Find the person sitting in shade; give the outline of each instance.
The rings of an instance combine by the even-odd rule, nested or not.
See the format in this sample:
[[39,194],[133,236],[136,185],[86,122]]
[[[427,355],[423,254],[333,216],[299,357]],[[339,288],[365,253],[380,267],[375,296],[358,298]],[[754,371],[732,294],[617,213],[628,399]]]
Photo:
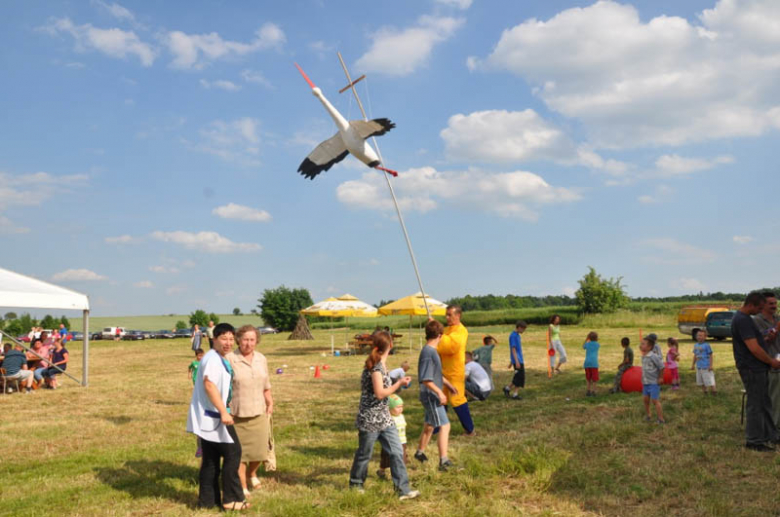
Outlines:
[[492,391],[493,387],[490,377],[480,364],[474,361],[472,352],[467,351],[465,355],[466,364],[465,365],[465,389],[467,395],[480,401],[485,401]]
[[27,358],[23,351],[23,347],[17,344],[11,350],[9,344],[4,345],[9,348],[5,353],[3,361],[3,367],[5,370],[5,375],[6,381],[19,381],[26,390],[25,393],[29,395],[32,391],[33,374],[32,371],[28,370],[27,362]]

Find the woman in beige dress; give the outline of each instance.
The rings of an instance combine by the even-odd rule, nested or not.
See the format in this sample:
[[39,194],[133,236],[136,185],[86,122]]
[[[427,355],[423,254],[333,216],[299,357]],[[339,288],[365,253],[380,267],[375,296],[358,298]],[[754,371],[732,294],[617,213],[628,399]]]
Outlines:
[[270,417],[273,411],[273,401],[266,357],[255,349],[260,340],[260,335],[256,328],[250,325],[246,325],[238,329],[237,336],[239,347],[227,357],[234,371],[232,400],[230,406],[232,415],[235,421],[235,429],[242,447],[242,454],[239,475],[245,495],[249,495],[247,479],[254,490],[260,484],[257,473],[260,464],[269,460],[269,445],[271,433]]

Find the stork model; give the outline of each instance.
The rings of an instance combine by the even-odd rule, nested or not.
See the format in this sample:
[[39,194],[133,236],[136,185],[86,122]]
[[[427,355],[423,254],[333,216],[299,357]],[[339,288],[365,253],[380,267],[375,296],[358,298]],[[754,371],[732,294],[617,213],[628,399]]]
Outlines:
[[[347,121],[330,103],[300,67],[296,64],[298,70],[311,88],[313,93],[320,101],[333,119],[338,129],[338,133],[320,144],[305,158],[297,171],[311,180],[320,173],[329,169],[336,163],[342,160],[350,153],[368,166],[386,172],[384,176],[386,180],[406,243],[428,316],[431,316],[422,282],[410,240],[389,175],[396,177],[398,172],[381,167],[382,159],[375,137],[384,134],[396,125],[385,118],[369,120],[354,85],[365,77],[364,75],[353,81],[340,53],[338,57],[349,84],[340,90],[339,94],[351,88],[363,116],[364,120]],[[376,151],[366,140],[371,137]]]
[[[305,177],[313,180],[320,173],[328,170],[335,164],[341,161],[350,153],[369,167],[384,171],[397,177],[397,172],[381,166],[381,159],[366,139],[384,134],[396,126],[389,119],[383,118],[368,120],[357,120],[347,121],[315,85],[298,64],[295,65],[312,90],[313,95],[318,98],[336,124],[338,131],[335,135],[319,144],[303,161],[297,171]],[[362,76],[343,89],[340,93],[351,87],[366,76]]]

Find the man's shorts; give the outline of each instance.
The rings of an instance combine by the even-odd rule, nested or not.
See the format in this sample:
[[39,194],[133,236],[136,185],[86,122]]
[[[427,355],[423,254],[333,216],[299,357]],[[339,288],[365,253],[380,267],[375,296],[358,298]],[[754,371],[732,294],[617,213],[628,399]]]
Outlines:
[[658,400],[660,397],[660,386],[657,384],[644,384],[642,392],[643,396],[647,396],[654,400]]
[[585,372],[586,380],[590,381],[595,382],[599,381],[599,369],[597,368],[585,368]]
[[696,373],[696,381],[698,386],[713,387],[715,386],[715,381],[714,372],[708,369],[701,369],[697,368]]
[[440,405],[438,401],[428,398],[422,402],[424,410],[424,421],[425,423],[434,427],[440,427],[449,424],[449,420],[444,406]]
[[524,363],[519,365],[515,366],[515,371],[512,382],[512,385],[516,387],[524,388],[525,384],[525,376]]
[[33,373],[33,372],[29,370],[19,370],[18,372],[12,375],[9,375],[5,376],[7,380],[25,380],[34,374]]

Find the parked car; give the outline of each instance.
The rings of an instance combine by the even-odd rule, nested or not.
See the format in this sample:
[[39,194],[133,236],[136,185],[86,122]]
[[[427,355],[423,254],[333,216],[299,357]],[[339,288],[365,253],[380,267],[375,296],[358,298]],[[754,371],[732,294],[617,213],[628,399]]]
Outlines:
[[124,336],[127,330],[123,327],[104,327],[102,333],[103,339],[115,339],[117,333],[117,329],[119,329],[119,334],[120,338]]
[[705,328],[708,335],[715,338],[717,340],[721,340],[732,337],[731,330],[731,326],[732,320],[736,313],[733,309],[728,311],[720,311],[711,313],[707,316]]
[[177,337],[173,331],[164,329],[152,333],[154,339],[171,339]]
[[174,334],[176,338],[177,337],[181,337],[192,338],[193,333],[192,329],[186,328],[187,329],[182,329],[176,330]]
[[258,332],[261,334],[274,334],[279,333],[279,330],[275,328],[268,326],[264,326],[266,327],[257,327]]
[[155,334],[151,331],[142,330],[141,332],[143,333],[145,339],[153,339],[154,335]]
[[102,332],[95,332],[90,334],[90,340],[101,340],[103,339]]
[[683,334],[692,336],[695,340],[693,334],[694,329],[699,329],[706,328],[707,319],[708,315],[712,313],[729,311],[728,307],[721,305],[703,305],[699,306],[690,306],[681,308],[678,317],[678,330]]
[[145,336],[144,332],[139,330],[130,330],[125,332],[125,333],[122,337],[123,340],[144,340]]
[[25,334],[26,335],[18,336],[16,339],[17,341],[22,342],[29,343],[31,340],[29,336]]
[[84,339],[84,335],[82,332],[74,331],[73,332],[69,332],[69,340],[72,341],[83,341]]

